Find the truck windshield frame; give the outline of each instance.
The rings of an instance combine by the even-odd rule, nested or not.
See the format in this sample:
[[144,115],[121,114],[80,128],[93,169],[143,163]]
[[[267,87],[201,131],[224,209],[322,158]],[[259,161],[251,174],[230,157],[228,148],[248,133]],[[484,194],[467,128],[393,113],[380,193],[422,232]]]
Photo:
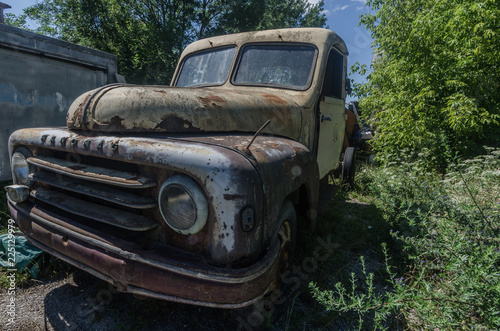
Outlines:
[[183,87],[206,86],[214,86],[223,85],[228,79],[230,71],[236,55],[237,46],[232,46],[221,48],[196,53],[189,56],[184,59],[181,70],[178,76],[175,86]]
[[311,44],[295,43],[291,43],[285,44],[281,43],[279,44],[249,44],[244,46],[240,53],[238,64],[232,79],[232,85],[260,86],[281,88],[297,90],[306,90],[310,87],[314,71],[318,53],[317,47]]

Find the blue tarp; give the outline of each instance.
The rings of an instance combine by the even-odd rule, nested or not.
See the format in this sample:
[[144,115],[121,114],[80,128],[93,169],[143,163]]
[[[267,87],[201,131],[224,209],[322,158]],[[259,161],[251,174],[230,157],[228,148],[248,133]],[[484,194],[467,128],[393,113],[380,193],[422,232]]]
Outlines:
[[[0,236],[0,266],[10,269],[15,269],[19,272],[26,270],[28,271],[32,278],[37,279],[40,269],[41,256],[45,253],[38,248],[29,243],[24,236],[12,235],[6,234]],[[8,252],[15,252],[15,263],[13,266],[8,258],[13,256]]]

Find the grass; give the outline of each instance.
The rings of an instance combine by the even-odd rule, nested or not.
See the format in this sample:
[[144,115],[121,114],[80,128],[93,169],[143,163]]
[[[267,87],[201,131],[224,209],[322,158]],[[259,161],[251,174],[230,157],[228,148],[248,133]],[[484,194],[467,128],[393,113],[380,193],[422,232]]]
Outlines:
[[[349,330],[357,328],[359,316],[356,312],[337,309],[331,310],[326,313],[325,307],[321,301],[316,298],[309,285],[315,283],[318,288],[327,289],[339,284],[349,286],[353,274],[360,279],[365,279],[365,273],[372,273],[374,277],[373,287],[376,292],[385,292],[388,286],[384,280],[386,272],[383,253],[380,248],[380,243],[390,241],[391,237],[390,232],[391,226],[384,217],[383,213],[373,202],[371,197],[363,192],[354,190],[349,192],[343,191],[332,201],[324,212],[319,217],[315,234],[309,235],[299,243],[294,264],[301,265],[304,260],[313,256],[318,246],[316,238],[328,239],[336,244],[336,248],[326,261],[318,262],[318,269],[313,272],[301,284],[298,295],[289,305],[288,314],[291,318],[279,322],[281,328],[291,330],[299,329],[318,330]],[[368,291],[364,283],[356,283],[355,292],[363,293]],[[398,320],[394,319],[385,323],[389,325],[394,324],[393,329],[397,329]],[[364,259],[364,270],[360,263],[360,259]],[[372,318],[365,316],[366,320]]]

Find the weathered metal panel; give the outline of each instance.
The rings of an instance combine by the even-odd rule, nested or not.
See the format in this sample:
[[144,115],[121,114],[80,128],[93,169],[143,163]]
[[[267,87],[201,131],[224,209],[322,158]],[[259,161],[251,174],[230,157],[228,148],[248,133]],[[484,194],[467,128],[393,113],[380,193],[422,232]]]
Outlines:
[[293,98],[285,94],[267,91],[224,90],[213,88],[198,89],[162,86],[122,86],[116,85],[99,90],[91,91],[80,96],[71,106],[68,112],[67,125],[70,129],[103,131],[108,132],[167,132],[171,133],[186,132],[256,132],[269,118],[271,122],[264,132],[288,137],[295,140],[300,138],[303,108],[296,103]]
[[318,141],[318,155],[317,159],[319,167],[320,177],[321,179],[331,171],[338,168],[339,164],[339,155],[341,155],[345,130],[345,113],[344,100],[329,97],[325,97],[319,102],[320,116],[320,127]]
[[0,180],[7,180],[11,178],[9,159],[7,148],[8,136],[17,129],[31,127],[65,125],[66,113],[72,101],[83,92],[114,81],[116,76],[116,57],[110,54],[93,50],[5,25],[0,25],[0,119]]

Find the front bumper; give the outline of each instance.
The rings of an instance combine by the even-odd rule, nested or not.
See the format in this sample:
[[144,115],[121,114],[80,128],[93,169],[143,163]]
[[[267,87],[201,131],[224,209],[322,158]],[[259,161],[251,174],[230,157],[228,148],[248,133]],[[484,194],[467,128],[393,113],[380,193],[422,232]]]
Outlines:
[[16,203],[9,200],[8,205],[12,216],[17,222],[19,227],[32,244],[49,253],[114,285],[120,291],[181,303],[223,308],[237,308],[250,305],[264,295],[272,286],[278,267],[278,242],[274,242],[263,258],[251,266],[240,269],[234,269],[211,266],[199,257],[174,248],[163,245],[157,249],[147,249],[137,244],[86,227],[42,209],[28,201],[21,203]]

